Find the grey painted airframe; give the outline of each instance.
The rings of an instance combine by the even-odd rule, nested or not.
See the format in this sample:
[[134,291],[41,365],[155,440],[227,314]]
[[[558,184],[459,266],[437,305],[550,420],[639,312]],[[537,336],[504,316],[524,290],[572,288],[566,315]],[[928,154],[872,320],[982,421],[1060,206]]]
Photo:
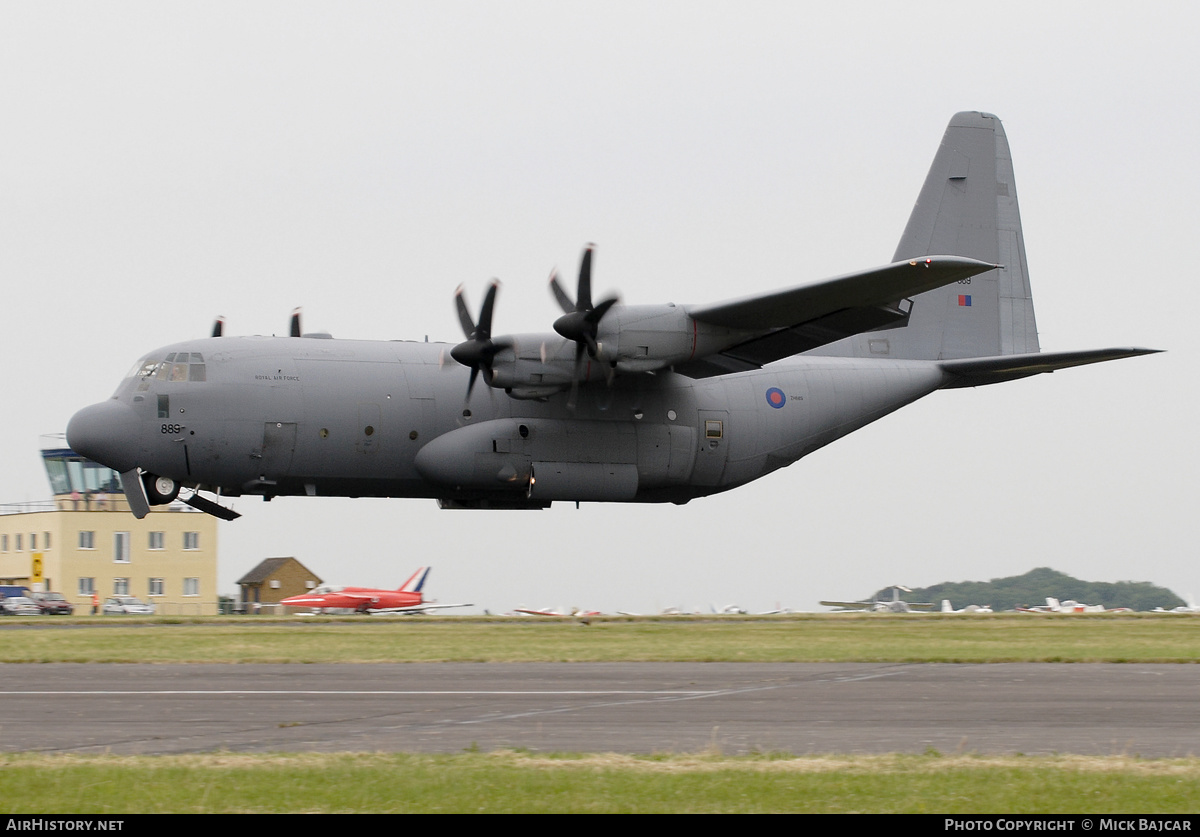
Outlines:
[[[591,298],[592,249],[584,252],[573,300],[553,276],[550,288],[564,312],[550,333],[491,336],[496,284],[489,286],[477,321],[459,291],[455,302],[467,340],[456,345],[399,341],[352,341],[301,333],[297,316],[290,337],[225,337],[219,320],[213,337],[165,346],[140,359],[109,400],[79,410],[66,433],[73,450],[119,472],[130,508],[137,517],[176,498],[228,520],[238,515],[218,502],[221,496],[355,496],[431,498],[450,508],[543,508],[555,501],[686,502],[756,480],[936,390],[998,383],[1083,364],[1147,354],[1146,348],[1040,353],[1009,148],[999,119],[986,113],[963,112],[952,118],[891,264],[814,283],[707,305],[628,305]],[[475,388],[478,377],[502,398]]]

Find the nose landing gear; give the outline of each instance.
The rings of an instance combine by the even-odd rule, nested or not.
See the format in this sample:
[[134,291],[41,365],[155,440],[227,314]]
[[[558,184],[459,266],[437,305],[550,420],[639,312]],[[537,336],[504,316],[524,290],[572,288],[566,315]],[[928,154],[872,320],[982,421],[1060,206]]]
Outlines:
[[142,476],[148,502],[152,505],[165,505],[171,503],[179,494],[180,486],[177,481],[168,477],[162,477],[147,473]]

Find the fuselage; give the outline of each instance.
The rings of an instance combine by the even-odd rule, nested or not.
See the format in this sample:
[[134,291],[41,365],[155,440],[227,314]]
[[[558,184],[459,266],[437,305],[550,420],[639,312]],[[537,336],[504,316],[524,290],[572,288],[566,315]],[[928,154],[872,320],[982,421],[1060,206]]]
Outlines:
[[286,598],[280,601],[280,605],[288,607],[343,608],[363,611],[389,609],[414,608],[424,603],[423,595],[419,592],[401,590],[389,590],[361,587],[321,587],[313,590],[309,593]]
[[448,344],[267,337],[220,337],[175,344],[147,354],[121,383],[112,399],[77,412],[68,429],[68,442],[78,452],[119,471],[134,469],[223,494],[406,497],[435,498],[450,506],[542,507],[553,501],[683,502],[753,481],[940,387],[948,378],[934,362],[804,356],[735,375],[696,380],[669,372],[617,376],[610,387],[601,379],[583,386],[573,411],[563,391],[543,400],[517,400],[486,386],[477,387],[466,402],[468,370],[448,359]]

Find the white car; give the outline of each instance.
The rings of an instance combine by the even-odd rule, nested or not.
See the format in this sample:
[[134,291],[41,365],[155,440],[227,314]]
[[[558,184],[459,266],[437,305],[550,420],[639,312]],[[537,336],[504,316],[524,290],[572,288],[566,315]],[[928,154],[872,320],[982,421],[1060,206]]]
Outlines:
[[15,615],[19,616],[40,615],[41,610],[33,600],[27,597],[17,596],[5,597],[0,607],[5,615]]
[[115,596],[105,599],[102,610],[103,615],[118,614],[155,614],[155,607],[152,603],[148,604],[135,597],[129,596]]

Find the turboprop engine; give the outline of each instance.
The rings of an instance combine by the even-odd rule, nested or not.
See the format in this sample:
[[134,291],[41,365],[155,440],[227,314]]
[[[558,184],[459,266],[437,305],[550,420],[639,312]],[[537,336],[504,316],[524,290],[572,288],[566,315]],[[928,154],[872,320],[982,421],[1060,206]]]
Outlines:
[[491,337],[491,323],[498,283],[494,279],[486,293],[478,321],[471,317],[460,286],[456,294],[456,307],[467,340],[451,349],[451,358],[473,370],[468,385],[468,397],[481,370],[486,384],[519,399],[543,399],[570,387],[569,406],[574,405],[579,384],[603,378],[611,385],[614,372],[652,373],[736,343],[754,333],[699,322],[676,304],[622,306],[614,296],[593,305],[591,294],[591,267],[595,246],[589,244],[582,258],[575,300],[562,289],[556,272],[551,275],[550,288],[565,313],[554,322],[555,334],[525,334]]

